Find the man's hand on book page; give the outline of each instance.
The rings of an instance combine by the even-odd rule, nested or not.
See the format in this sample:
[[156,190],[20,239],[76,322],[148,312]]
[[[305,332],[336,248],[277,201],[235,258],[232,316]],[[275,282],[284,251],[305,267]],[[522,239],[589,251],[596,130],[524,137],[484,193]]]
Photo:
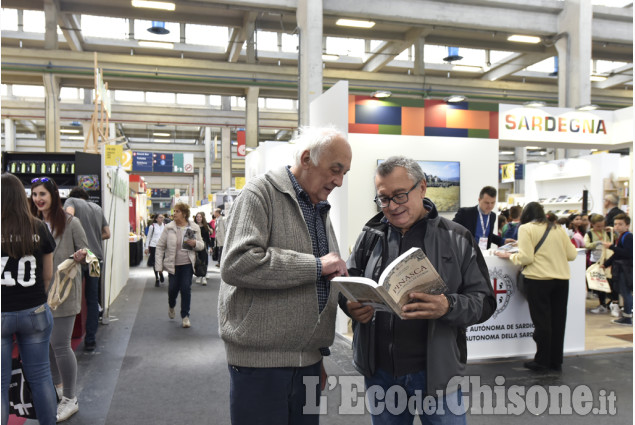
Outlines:
[[414,292],[409,294],[411,302],[402,307],[404,319],[436,319],[441,317],[447,313],[449,306],[447,298],[443,295],[433,295]]
[[337,253],[331,252],[324,256],[319,258],[322,264],[322,275],[327,277],[329,280],[335,277],[340,276],[348,276],[348,271],[345,263]]
[[366,323],[368,322],[373,318],[374,310],[372,306],[364,305],[358,302],[347,301],[347,308],[349,313],[354,320],[360,323]]

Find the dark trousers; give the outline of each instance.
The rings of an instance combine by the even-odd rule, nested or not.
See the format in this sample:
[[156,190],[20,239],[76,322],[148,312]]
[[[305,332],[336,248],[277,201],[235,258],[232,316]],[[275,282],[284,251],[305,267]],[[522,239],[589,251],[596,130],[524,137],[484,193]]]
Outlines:
[[180,292],[181,295],[181,311],[180,309],[181,318],[184,318],[190,315],[191,291],[193,269],[191,264],[175,265],[175,274],[169,274],[168,301],[170,308],[175,308],[177,298]]
[[569,280],[536,280],[525,278],[526,282],[528,304],[531,318],[535,326],[533,338],[537,346],[537,350],[534,358],[535,362],[543,366],[553,368],[560,367],[563,361],[563,350],[566,322],[569,285]]
[[[230,412],[232,425],[317,425],[319,421],[319,414],[303,414],[303,405],[319,406],[321,361],[311,366],[302,367],[258,368],[234,366],[229,365],[230,379]],[[304,376],[318,377],[310,382],[316,382],[316,388],[309,391],[309,395],[315,394],[316,401],[307,402],[307,389],[304,382]]]
[[[91,277],[87,266],[83,268],[83,273],[85,280],[85,295],[87,311],[86,320],[86,332],[84,341],[92,343],[96,341],[96,334],[98,329],[99,317],[100,276],[95,277]],[[100,261],[101,276],[104,273],[103,262]]]

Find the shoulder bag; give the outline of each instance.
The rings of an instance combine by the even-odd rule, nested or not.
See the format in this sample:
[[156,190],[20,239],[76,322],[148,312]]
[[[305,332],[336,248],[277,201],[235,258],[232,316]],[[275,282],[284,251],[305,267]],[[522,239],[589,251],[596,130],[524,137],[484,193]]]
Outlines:
[[[518,272],[517,279],[517,287],[520,293],[526,297],[527,290],[524,276],[522,273],[524,267]],[[546,229],[542,237],[536,246],[534,250],[534,255],[538,250],[544,242],[547,236],[551,229],[552,225],[548,224]]]

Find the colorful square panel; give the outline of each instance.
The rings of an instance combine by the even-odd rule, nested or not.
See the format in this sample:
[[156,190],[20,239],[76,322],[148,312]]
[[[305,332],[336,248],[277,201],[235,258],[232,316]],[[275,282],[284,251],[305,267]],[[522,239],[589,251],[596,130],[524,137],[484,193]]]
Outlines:
[[395,125],[401,125],[401,108],[396,106],[366,105],[362,105],[356,104],[355,111],[356,123],[361,124],[372,124]]
[[425,135],[425,112],[424,108],[414,107],[402,107],[402,135],[414,135],[421,136]]
[[448,108],[446,115],[446,126],[449,128],[459,128],[474,129],[489,130],[490,125],[489,118],[489,112],[485,111],[476,111],[457,109],[452,109]]

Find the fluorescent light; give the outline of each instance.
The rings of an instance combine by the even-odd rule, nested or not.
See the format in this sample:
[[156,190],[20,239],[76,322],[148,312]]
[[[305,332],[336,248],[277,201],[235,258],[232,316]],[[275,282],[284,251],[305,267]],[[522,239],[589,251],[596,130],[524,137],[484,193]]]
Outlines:
[[141,40],[137,42],[139,46],[144,47],[155,48],[172,49],[174,48],[174,44],[170,42],[149,41],[145,40]]
[[526,43],[535,44],[540,43],[541,39],[540,37],[523,35],[512,35],[507,38],[508,41]]
[[175,3],[167,2],[154,1],[144,0],[132,0],[131,2],[132,6],[136,7],[145,8],[159,9],[163,10],[174,11],[175,9]]
[[524,105],[526,107],[543,107],[547,104],[543,101],[527,101],[529,102],[525,102]]
[[392,93],[390,91],[386,90],[378,90],[372,93],[371,92],[371,97],[378,98],[385,98],[390,97]]
[[448,103],[454,103],[461,102],[465,100],[465,96],[459,95],[451,95],[453,96],[446,97],[444,100]]
[[466,72],[470,72],[477,73],[482,72],[482,67],[478,66],[462,65],[453,65],[452,67],[452,71]]
[[84,136],[70,136],[69,135],[68,140],[84,140]]
[[533,146],[527,146],[526,149],[529,150],[538,150],[542,149],[541,147]]
[[592,75],[591,74],[590,81],[595,82],[601,82],[606,80],[607,78],[606,76],[598,75]]
[[596,152],[599,150],[596,148],[594,148],[589,150],[592,152]]
[[499,151],[499,154],[502,155],[512,155],[516,152],[512,151]]
[[586,104],[588,105],[583,105],[576,108],[579,111],[590,111],[595,110],[599,107],[597,105],[593,104]]
[[322,60],[328,62],[336,61],[339,60],[339,56],[338,55],[330,54],[322,54]]
[[362,28],[372,28],[375,24],[375,22],[371,21],[356,20],[352,19],[347,19],[341,18],[336,21],[336,25],[340,26],[344,26]]
[[166,139],[156,138],[158,139],[153,139],[153,142],[158,143],[171,143],[171,139]]
[[70,134],[76,134],[80,133],[80,130],[78,129],[61,129],[60,131],[61,133]]
[[153,135],[155,137],[170,137],[171,135],[170,133],[156,132],[154,132]]

